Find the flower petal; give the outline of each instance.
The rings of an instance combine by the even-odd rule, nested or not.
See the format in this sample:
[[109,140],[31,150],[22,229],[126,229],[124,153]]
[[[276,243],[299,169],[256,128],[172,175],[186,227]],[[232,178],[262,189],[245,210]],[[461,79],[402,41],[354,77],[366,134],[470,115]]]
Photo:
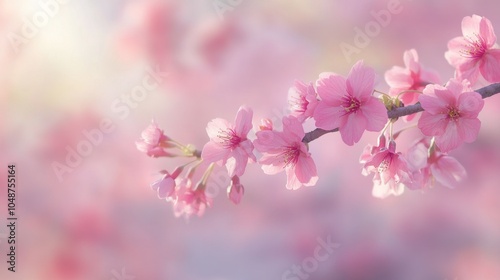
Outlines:
[[340,126],[339,130],[342,139],[347,145],[351,146],[359,141],[367,126],[367,121],[366,117],[362,114],[350,113],[348,115],[346,123]]
[[430,165],[430,169],[433,176],[439,183],[445,186],[450,188],[454,188],[458,183],[465,179],[466,175],[466,171],[464,167],[454,158],[449,156],[442,156],[434,163]]
[[481,38],[485,41],[487,47],[490,48],[494,46],[496,42],[496,36],[494,32],[494,29],[491,23],[487,18],[483,17],[482,17],[480,21],[479,30],[479,34]]
[[365,117],[367,121],[366,128],[369,131],[379,131],[383,129],[388,120],[387,111],[383,103],[379,99],[374,97],[370,97],[365,104],[364,103],[360,109],[362,113]]
[[483,57],[479,68],[482,75],[487,81],[492,83],[496,82],[500,82],[500,49],[492,49],[487,52]]
[[286,169],[287,179],[286,188],[290,190],[295,190],[299,189],[303,185],[299,180],[296,175],[295,171],[293,167],[291,167]]
[[461,117],[472,118],[477,118],[477,117],[479,113],[482,109],[484,105],[484,101],[479,93],[475,92],[464,92],[459,96],[458,103],[458,108],[460,112]]
[[388,85],[392,88],[405,89],[409,89],[413,84],[413,78],[412,80],[410,71],[404,68],[398,66],[394,66],[389,70],[385,72],[385,80]]
[[212,141],[210,141],[204,145],[201,156],[203,160],[210,163],[211,162],[217,162],[222,160],[224,164],[230,152],[228,149],[226,149],[220,145]]
[[423,109],[427,112],[434,115],[439,114],[441,114],[447,111],[448,104],[443,100],[442,99],[427,95],[423,94],[418,97],[419,102],[420,102]]
[[281,157],[279,154],[274,154],[266,153],[268,154],[264,154],[259,160],[260,165],[261,163],[261,167],[265,174],[267,174],[271,175],[276,174],[284,170],[285,164],[285,160],[282,155]]
[[252,128],[252,121],[253,113],[252,109],[247,106],[241,106],[238,111],[236,116],[234,128],[235,131],[238,136],[246,138],[246,137],[248,133]]
[[463,139],[461,138],[458,130],[457,125],[454,121],[448,121],[448,123],[445,129],[443,134],[436,138],[436,143],[442,152],[448,152],[458,147],[463,143]]
[[480,130],[481,122],[480,120],[476,118],[470,119],[464,118],[460,118],[457,122],[457,124],[458,134],[463,141],[467,143],[471,143],[475,141],[476,140]]
[[321,73],[318,80],[316,83],[318,95],[319,95],[322,101],[330,105],[339,106],[342,102],[341,98],[347,94],[346,79],[343,77],[334,73]]
[[318,179],[316,166],[311,156],[299,156],[299,158],[295,166],[295,173],[297,178],[300,182],[306,186],[311,186],[315,185]]
[[231,127],[230,123],[226,120],[221,118],[217,118],[212,120],[207,124],[206,130],[208,135],[211,140],[218,139],[218,136],[221,130],[226,130]]
[[347,83],[347,90],[349,94],[361,101],[364,101],[372,95],[374,89],[375,73],[374,69],[370,67],[365,66],[362,60],[356,63],[352,68],[348,75],[346,85]]
[[442,114],[438,114],[434,115],[424,111],[421,116],[418,122],[418,127],[424,135],[429,136],[439,136],[443,134],[447,126],[448,121],[446,115]]
[[344,108],[340,106],[332,106],[328,104],[323,101],[319,101],[313,116],[315,120],[315,125],[319,128],[325,129],[326,130],[330,130],[338,127],[342,125],[345,121],[346,117],[345,118],[346,112]]

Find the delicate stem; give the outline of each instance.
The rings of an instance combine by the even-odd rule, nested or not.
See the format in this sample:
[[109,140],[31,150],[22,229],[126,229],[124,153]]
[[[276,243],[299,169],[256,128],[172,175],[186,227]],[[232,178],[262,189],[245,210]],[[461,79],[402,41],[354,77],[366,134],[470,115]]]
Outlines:
[[[416,104],[403,107],[396,108],[388,111],[387,113],[389,119],[395,119],[404,116],[409,115],[423,111],[424,111],[420,103],[416,103]],[[301,142],[308,143],[328,133],[338,131],[338,128],[330,130],[325,130],[318,128],[310,132],[306,133],[306,134]],[[500,93],[500,83],[496,83],[476,90],[482,97],[483,99],[494,95]]]
[[416,125],[413,125],[403,128],[400,130],[394,133],[394,140],[403,132],[410,129],[415,128],[418,126]]

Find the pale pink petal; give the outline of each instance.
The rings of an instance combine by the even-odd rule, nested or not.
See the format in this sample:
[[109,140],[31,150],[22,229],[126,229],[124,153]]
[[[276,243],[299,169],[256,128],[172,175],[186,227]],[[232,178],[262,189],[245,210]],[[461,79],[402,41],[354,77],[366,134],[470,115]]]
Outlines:
[[448,121],[446,115],[442,114],[433,115],[427,112],[423,112],[418,122],[418,127],[424,135],[429,136],[438,136],[443,134],[447,126]]
[[283,127],[283,136],[287,139],[301,141],[305,134],[303,127],[300,121],[295,117],[291,116],[287,116],[282,119]]
[[475,141],[476,140],[480,130],[481,122],[480,120],[476,118],[471,119],[463,118],[459,118],[461,119],[457,120],[457,124],[458,134],[463,141],[467,143],[470,143]]
[[482,109],[484,105],[484,101],[479,93],[475,92],[464,92],[459,96],[458,103],[458,107],[461,117],[472,118],[476,118]]
[[487,81],[492,83],[499,82],[500,82],[500,49],[493,49],[488,51],[485,55],[483,55],[480,66],[480,71],[482,75]]
[[432,83],[439,84],[441,80],[439,75],[436,71],[432,70],[426,70],[422,69],[421,71],[420,78],[421,81],[427,83]]
[[444,92],[443,95],[436,93],[437,96],[441,98],[446,100],[450,100],[450,104],[455,103],[458,98],[459,94],[463,92],[464,88],[465,83],[467,82],[455,79],[451,79],[447,82],[446,87],[447,90],[448,88],[448,92]]
[[461,24],[463,36],[466,38],[470,37],[475,38],[476,34],[480,33],[480,25],[482,18],[482,17],[477,15],[473,15],[472,17],[468,16],[464,17]]
[[348,93],[359,100],[362,101],[368,98],[372,95],[374,89],[375,73],[374,69],[370,67],[365,66],[363,60],[359,61],[353,66],[348,75],[346,84]]
[[336,128],[342,125],[345,121],[345,116],[346,112],[344,108],[339,106],[334,107],[327,104],[323,101],[320,101],[318,104],[314,113],[315,125],[320,128],[324,129],[329,130]]
[[431,164],[430,169],[434,178],[441,184],[445,186],[450,188],[454,188],[458,183],[465,179],[466,175],[465,169],[455,158],[448,156],[441,156],[435,163]]
[[241,176],[243,175],[247,165],[248,161],[248,157],[246,153],[241,147],[237,147],[237,148],[233,150],[226,162],[226,167],[228,171],[229,176],[232,177],[236,175],[237,176]]
[[383,184],[380,179],[378,175],[378,173],[377,172],[373,180],[372,196],[373,195],[374,197],[381,198],[382,199],[387,197],[391,194],[390,190],[390,186],[387,184]]
[[420,71],[420,65],[418,62],[418,55],[415,49],[411,49],[404,52],[404,56],[403,57],[405,66],[412,72],[415,73],[419,73]]
[[448,152],[460,146],[463,142],[462,138],[460,136],[458,131],[457,124],[453,121],[449,121],[446,128],[444,129],[444,133],[438,137],[436,139],[436,143],[442,152]]
[[230,151],[227,149],[212,141],[210,141],[204,145],[201,156],[204,161],[209,162],[217,162],[222,160],[224,164],[226,162],[225,161],[229,155]]
[[360,140],[362,135],[366,128],[367,124],[367,120],[365,116],[360,114],[352,113],[348,115],[346,123],[344,125],[340,126],[339,130],[342,139],[347,145],[352,146]]
[[258,151],[264,153],[264,152],[268,152],[279,149],[287,144],[287,142],[283,139],[282,134],[284,133],[268,130],[264,130],[256,133],[257,138],[258,139],[254,140],[253,144]]
[[455,37],[448,42],[448,50],[445,54],[445,57],[449,64],[455,67],[456,68],[470,59],[463,56],[462,52],[466,49],[468,48],[469,42],[463,37]]
[[232,127],[231,126],[230,124],[227,120],[219,118],[218,118],[211,120],[207,125],[206,130],[208,135],[211,140],[218,139],[218,136],[220,132],[228,129]]
[[397,66],[393,66],[390,70],[386,71],[385,76],[385,80],[386,82],[391,88],[406,89],[410,88],[413,84],[413,80],[411,77],[411,73],[407,69]]
[[254,146],[250,140],[246,140],[242,142],[241,142],[239,146],[245,153],[248,158],[249,158],[250,162],[256,162],[256,158],[253,152],[254,148]]
[[487,18],[483,17],[482,16],[480,23],[479,30],[479,34],[481,38],[485,41],[487,47],[489,48],[493,47],[496,42],[496,35],[495,35],[493,27],[491,23]]
[[408,151],[406,156],[409,166],[414,170],[418,170],[424,168],[427,164],[428,153],[428,149],[424,143],[418,143],[418,144],[411,147]]
[[461,64],[457,70],[456,68],[456,76],[457,78],[462,80],[467,79],[471,84],[475,84],[477,82],[480,72],[480,68],[478,67],[480,62],[480,60],[476,59],[471,59],[466,61],[465,60],[464,64]]
[[296,175],[295,171],[293,167],[289,167],[291,168],[287,168],[286,171],[287,179],[286,188],[290,190],[296,190],[303,186],[303,185],[299,180]]
[[235,122],[234,129],[237,135],[241,137],[246,137],[248,133],[252,128],[252,121],[253,113],[252,109],[246,106],[241,106],[238,111],[236,117]]
[[333,106],[339,106],[342,102],[342,97],[347,94],[346,82],[345,78],[339,75],[332,73],[321,73],[318,80],[316,83],[317,89],[318,94],[323,102]]
[[378,131],[382,130],[385,125],[388,121],[387,110],[385,106],[379,99],[374,97],[370,97],[362,106],[360,110],[365,117],[367,121],[366,128],[369,131]]
[[317,172],[315,164],[313,160],[310,156],[299,156],[299,158],[296,164],[295,169],[295,173],[297,178],[300,182],[306,186],[311,186],[315,185],[318,179]]
[[166,175],[166,176],[159,180],[151,184],[151,188],[156,191],[157,191],[158,198],[163,199],[164,199],[172,195],[174,191],[175,187],[175,182],[173,178],[168,175]]
[[272,154],[265,154],[259,159],[259,163],[262,165],[261,167],[265,174],[273,175],[283,171],[283,170],[285,166],[285,160],[282,155]]

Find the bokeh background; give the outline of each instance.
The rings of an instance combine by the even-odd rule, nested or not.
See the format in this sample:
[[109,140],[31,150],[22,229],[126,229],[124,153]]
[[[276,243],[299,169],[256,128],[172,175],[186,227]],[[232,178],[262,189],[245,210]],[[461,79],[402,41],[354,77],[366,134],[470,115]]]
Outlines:
[[[285,190],[285,175],[265,176],[258,165],[251,165],[242,179],[246,192],[241,204],[235,207],[227,198],[223,187],[213,192],[214,205],[202,218],[194,217],[189,220],[175,218],[170,204],[159,199],[148,185],[158,177],[159,169],[171,170],[182,161],[150,158],[136,150],[134,142],[153,117],[168,136],[184,143],[191,143],[200,148],[208,139],[204,127],[212,118],[221,117],[232,120],[239,106],[245,104],[254,108],[254,126],[264,117],[277,120],[286,113],[286,94],[295,79],[314,82],[320,72],[331,71],[345,75],[356,60],[363,59],[378,72],[376,89],[387,90],[382,74],[394,65],[403,65],[402,53],[415,47],[424,66],[437,70],[444,82],[454,74],[444,57],[448,40],[461,34],[460,23],[464,16],[477,14],[488,17],[500,33],[500,2],[489,0],[419,1],[399,0],[401,11],[349,61],[338,46],[342,43],[354,44],[355,27],[361,28],[374,19],[371,13],[387,8],[391,0],[240,1],[184,0],[151,0],[61,1],[43,26],[35,26],[35,30],[25,30],[31,37],[12,44],[14,34],[22,36],[23,30],[48,0],[1,0],[0,5],[0,88],[1,178],[1,279],[54,280],[64,279],[229,280],[281,279],[284,272],[312,255],[320,239],[329,237],[340,246],[307,277],[312,280],[431,280],[435,279],[484,280],[500,279],[500,128],[498,123],[500,96],[489,98],[480,116],[482,128],[477,141],[452,152],[468,170],[468,179],[454,189],[439,187],[424,191],[407,191],[401,196],[380,200],[371,196],[371,178],[362,176],[358,158],[365,144],[375,142],[376,133],[366,133],[362,141],[353,147],[344,146],[338,134],[327,135],[309,145],[320,176],[317,186],[293,191]],[[7,163],[16,163],[18,178],[17,273],[8,272],[6,264],[6,183]],[[98,128],[102,119],[111,119],[115,129],[103,137],[70,173],[65,173],[60,182],[52,167],[53,162],[64,163],[68,147],[74,149],[85,137],[82,132]],[[158,87],[120,113],[113,109],[147,75],[147,67],[160,68],[169,74]],[[402,136],[399,146],[404,151],[420,133],[416,130]],[[214,4],[240,3],[220,16]]]

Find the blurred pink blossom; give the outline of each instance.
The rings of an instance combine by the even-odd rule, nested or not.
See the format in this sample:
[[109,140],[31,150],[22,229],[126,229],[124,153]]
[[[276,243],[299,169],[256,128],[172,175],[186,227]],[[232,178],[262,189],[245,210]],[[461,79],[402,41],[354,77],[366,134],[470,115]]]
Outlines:
[[[410,105],[416,103],[418,100],[419,93],[414,91],[421,91],[426,85],[431,83],[438,84],[440,83],[439,75],[433,71],[424,69],[419,62],[418,54],[415,49],[404,51],[404,60],[405,68],[398,66],[394,66],[385,73],[385,80],[390,87],[390,94],[396,96],[404,91],[400,98],[405,105]],[[409,121],[414,118],[415,114],[405,117]]]
[[456,77],[459,79],[468,79],[473,85],[477,80],[480,73],[488,82],[500,82],[500,49],[495,48],[496,38],[492,24],[487,18],[476,15],[464,17],[462,21],[462,32],[463,36],[456,37],[448,42],[448,51],[444,54],[447,60],[456,70]]
[[310,84],[306,84],[300,81],[295,81],[294,86],[289,89],[288,96],[288,103],[291,111],[291,115],[295,116],[300,122],[304,122],[307,118],[312,117],[315,109],[318,103],[317,94],[312,83]]
[[411,189],[425,189],[433,187],[437,183],[450,188],[454,188],[459,183],[465,179],[466,175],[465,168],[453,157],[434,149],[429,150],[429,141],[421,140],[409,149],[406,156],[410,167],[414,170],[413,173],[414,182],[407,186]]
[[157,192],[158,198],[162,199],[166,199],[168,200],[173,198],[175,194],[175,189],[176,185],[175,181],[178,176],[179,176],[183,169],[183,166],[176,168],[171,174],[166,171],[163,171],[164,174],[161,179],[158,180],[152,183],[151,186],[152,189]]
[[173,156],[164,149],[174,147],[174,145],[168,141],[170,140],[157,125],[153,120],[152,122],[141,134],[141,139],[138,141],[136,141],[136,146],[138,150],[145,153],[151,157],[164,157]]
[[207,207],[211,207],[212,203],[212,199],[206,196],[204,185],[199,185],[195,188],[193,188],[191,178],[185,178],[181,179],[177,179],[176,197],[173,205],[175,217],[185,216],[187,219],[194,215],[201,216],[203,215]]

